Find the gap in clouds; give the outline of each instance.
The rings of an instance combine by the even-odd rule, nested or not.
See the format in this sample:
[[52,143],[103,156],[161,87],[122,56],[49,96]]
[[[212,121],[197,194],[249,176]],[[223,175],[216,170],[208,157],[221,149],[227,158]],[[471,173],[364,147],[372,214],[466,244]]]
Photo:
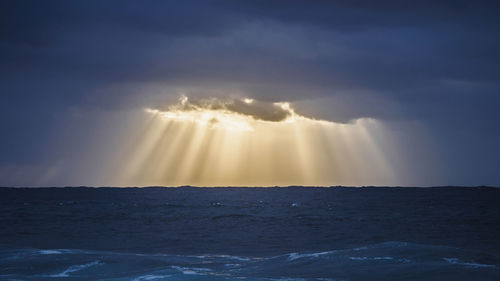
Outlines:
[[[133,110],[100,115],[93,113],[79,115],[83,124],[92,123],[89,118],[96,120],[92,126],[83,127],[76,133],[77,121],[68,128],[68,134],[59,141],[65,145],[51,150],[58,153],[50,156],[58,168],[52,168],[52,173],[44,177],[41,185],[63,185],[116,186],[180,186],[184,185],[207,186],[281,186],[295,185],[318,186],[347,185],[351,186],[374,185],[424,185],[420,175],[427,174],[429,185],[438,182],[440,171],[437,164],[428,164],[435,159],[432,145],[428,145],[417,154],[412,153],[411,142],[425,144],[429,139],[424,129],[415,124],[407,123],[398,127],[373,118],[360,118],[347,123],[341,123],[307,117],[296,113],[294,103],[278,102],[267,102],[249,98],[218,98],[190,99],[184,97],[178,102],[157,107],[163,109]],[[275,116],[288,116],[278,120]]]

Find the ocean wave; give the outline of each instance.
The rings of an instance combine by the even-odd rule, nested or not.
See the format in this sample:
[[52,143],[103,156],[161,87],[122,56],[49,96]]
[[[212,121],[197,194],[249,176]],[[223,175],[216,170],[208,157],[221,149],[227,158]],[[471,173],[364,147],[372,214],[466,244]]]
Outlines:
[[[422,277],[437,271],[443,272],[442,280],[469,280],[484,279],[495,280],[491,276],[500,276],[500,258],[496,255],[470,251],[452,247],[420,244],[393,241],[344,249],[325,251],[298,252],[264,257],[252,257],[220,254],[188,255],[129,253],[68,249],[20,249],[0,250],[0,267],[2,276],[9,276],[8,279],[37,280],[45,278],[73,278],[109,280],[133,280],[137,281],[158,280],[230,280],[240,279],[253,280],[356,280],[384,279],[384,274],[390,273],[404,275],[410,272]],[[25,254],[25,259],[8,259],[13,255]],[[468,279],[463,276],[479,276],[475,279]],[[453,266],[458,267],[449,270]],[[363,271],[359,270],[362,265]]]
[[241,261],[249,261],[253,259],[254,258],[236,256],[230,255],[200,255],[196,256],[190,256],[193,257],[204,259],[212,259],[214,258],[227,259]]
[[175,269],[187,275],[202,275],[208,272],[214,271],[212,269],[208,268],[195,268],[176,266],[171,266],[171,268]]
[[159,280],[171,277],[173,275],[160,275],[149,274],[145,275],[136,277],[131,281],[144,281],[155,280]]
[[40,249],[39,254],[44,255],[58,254],[62,254],[63,252],[59,250],[41,250]]
[[442,259],[451,264],[460,265],[476,268],[485,267],[490,268],[494,268],[498,267],[496,265],[484,264],[477,263],[473,261],[471,262],[464,262],[457,258],[444,258]]
[[77,265],[73,265],[63,271],[63,272],[55,274],[48,275],[48,277],[69,277],[69,274],[72,273],[83,270],[90,267],[97,265],[102,265],[101,261],[97,260],[86,264]]
[[364,260],[362,261],[367,260],[394,260],[394,258],[392,257],[349,257],[349,259],[354,260]]
[[316,258],[320,256],[325,255],[331,254],[337,252],[335,251],[326,251],[324,252],[309,253],[305,254],[293,253],[288,254],[288,260],[291,260],[289,261],[305,258]]

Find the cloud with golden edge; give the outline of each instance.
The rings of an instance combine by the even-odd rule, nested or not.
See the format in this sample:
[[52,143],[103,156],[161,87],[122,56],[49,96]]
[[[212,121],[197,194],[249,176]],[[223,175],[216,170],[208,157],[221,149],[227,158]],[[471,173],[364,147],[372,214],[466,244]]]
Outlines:
[[212,128],[224,129],[238,131],[254,131],[252,124],[259,122],[294,122],[298,119],[313,119],[302,116],[296,113],[289,102],[264,102],[248,98],[238,99],[232,98],[220,99],[216,98],[204,99],[196,99],[192,100],[185,96],[182,96],[177,104],[169,106],[165,111],[154,108],[147,108],[146,111],[153,114],[157,114],[166,120],[184,122],[194,122],[198,124]]

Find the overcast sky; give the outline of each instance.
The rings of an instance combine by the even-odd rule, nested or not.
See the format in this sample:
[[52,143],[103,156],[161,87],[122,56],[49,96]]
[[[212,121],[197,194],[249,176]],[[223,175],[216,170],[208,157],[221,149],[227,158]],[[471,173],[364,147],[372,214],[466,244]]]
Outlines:
[[[104,116],[109,113],[130,111],[146,107],[160,107],[184,94],[196,97],[248,96],[263,101],[290,101],[300,113],[337,122],[349,122],[357,118],[372,117],[404,131],[405,124],[415,124],[424,129],[435,146],[444,172],[437,184],[480,185],[500,185],[500,26],[498,1],[149,1],[6,1],[0,2],[0,185],[18,184],[10,173],[47,164],[49,147],[53,148],[62,131],[84,131],[88,126],[74,120],[85,114]],[[416,151],[426,149],[416,141],[408,148]]]

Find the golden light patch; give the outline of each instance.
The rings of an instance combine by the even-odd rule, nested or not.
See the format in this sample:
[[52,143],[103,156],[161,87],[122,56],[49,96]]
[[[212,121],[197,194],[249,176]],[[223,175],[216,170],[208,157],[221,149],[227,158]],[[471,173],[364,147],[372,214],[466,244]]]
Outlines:
[[338,123],[306,117],[296,113],[292,105],[287,102],[268,103],[246,98],[241,100],[233,99],[223,100],[219,99],[191,100],[183,96],[178,103],[163,110],[151,107],[145,110],[150,117],[150,122],[140,135],[130,142],[121,158],[119,175],[121,184],[143,186],[152,185],[175,186],[187,185],[204,186],[286,186],[291,185],[324,186],[350,184],[360,185],[376,182],[381,184],[393,182],[394,178],[391,168],[370,132],[380,126],[378,121],[366,118],[347,124]]

